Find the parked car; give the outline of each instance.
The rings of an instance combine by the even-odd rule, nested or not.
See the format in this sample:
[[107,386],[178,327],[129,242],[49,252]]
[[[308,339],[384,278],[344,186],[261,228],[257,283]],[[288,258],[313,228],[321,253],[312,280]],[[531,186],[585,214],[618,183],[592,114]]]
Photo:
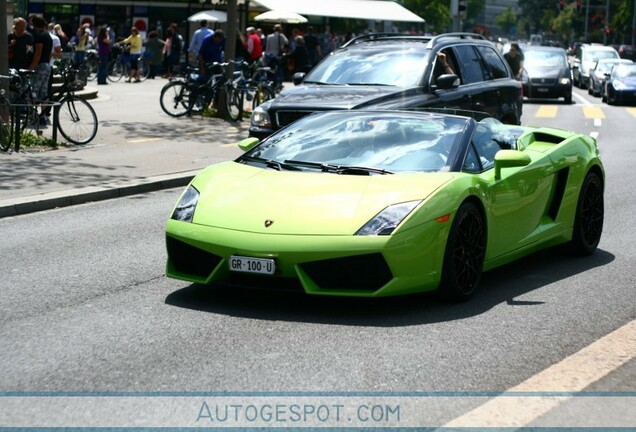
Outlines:
[[606,79],[606,75],[610,73],[612,69],[616,64],[625,63],[632,63],[632,60],[622,59],[604,59],[598,61],[593,69],[589,72],[589,77],[588,94],[595,96],[601,96]]
[[195,283],[277,290],[285,289],[315,295],[378,297],[436,290],[454,302],[467,300],[478,288],[482,271],[497,267],[543,248],[566,243],[575,254],[588,255],[594,253],[602,234],[604,214],[604,172],[596,140],[588,135],[549,128],[504,125],[496,119],[406,110],[339,110],[308,115],[262,141],[248,137],[238,145],[246,152],[235,160],[212,165],[198,174],[180,197],[166,225],[167,263],[166,276]]
[[613,47],[594,44],[583,44],[577,51],[576,55],[572,63],[572,76],[574,85],[582,89],[587,87],[589,82],[589,76],[590,70],[594,68],[596,63],[602,59],[618,59],[619,57],[618,53]]
[[561,48],[542,46],[529,46],[524,52],[524,68],[526,72],[526,76],[522,82],[523,86],[523,94],[529,98],[564,98],[565,104],[571,104],[572,100],[572,87],[571,72],[565,50]]
[[611,105],[622,104],[632,104],[636,102],[636,63],[630,64],[621,64],[617,65],[613,68],[606,81],[603,94],[603,101]]
[[[322,60],[307,74],[300,73],[293,75],[296,86],[284,90],[274,99],[264,103],[253,111],[249,133],[251,137],[265,138],[275,131],[312,112],[337,109],[343,110],[376,108],[393,109],[424,107],[443,107],[482,111],[507,124],[519,124],[522,113],[522,84],[514,79],[510,68],[493,43],[476,34],[464,33],[453,33],[436,36],[412,36],[400,34],[372,34],[355,38]],[[437,53],[443,53],[450,68],[445,70]]]
[[628,59],[634,61],[636,61],[636,51],[633,45],[623,45],[625,44],[617,46],[617,50],[618,52],[620,57],[624,59]]

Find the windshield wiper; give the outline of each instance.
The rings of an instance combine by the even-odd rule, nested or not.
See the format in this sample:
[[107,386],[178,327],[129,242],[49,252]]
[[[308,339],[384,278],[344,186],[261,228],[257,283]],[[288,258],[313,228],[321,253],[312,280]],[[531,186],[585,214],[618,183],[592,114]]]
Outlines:
[[284,163],[290,165],[299,166],[321,170],[322,172],[326,172],[340,174],[356,175],[387,174],[393,174],[393,172],[378,168],[357,166],[337,165],[313,162],[290,160],[285,160]]
[[261,163],[270,168],[275,169],[279,171],[285,170],[300,171],[301,169],[295,166],[288,164],[284,162],[279,162],[274,160],[244,155],[238,159],[241,161]]

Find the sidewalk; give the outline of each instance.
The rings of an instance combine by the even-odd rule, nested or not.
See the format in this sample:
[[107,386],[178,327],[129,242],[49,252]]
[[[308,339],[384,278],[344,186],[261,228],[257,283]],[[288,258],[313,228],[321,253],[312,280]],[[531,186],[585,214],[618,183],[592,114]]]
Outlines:
[[0,153],[0,218],[76,204],[185,185],[200,170],[209,165],[237,157],[242,152],[234,144],[248,136],[249,119],[235,124],[213,117],[171,118],[160,109],[159,98],[161,89],[168,81],[163,78],[136,83],[111,83],[105,86],[96,86],[99,92],[98,98],[89,100],[97,114],[99,126],[96,138],[88,145],[61,147],[56,150],[37,152],[22,149],[20,153]]

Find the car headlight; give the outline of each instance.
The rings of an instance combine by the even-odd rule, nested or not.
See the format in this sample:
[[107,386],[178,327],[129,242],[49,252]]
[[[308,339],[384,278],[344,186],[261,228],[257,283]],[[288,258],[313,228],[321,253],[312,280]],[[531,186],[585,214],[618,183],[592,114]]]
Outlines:
[[193,186],[189,186],[183,194],[180,199],[172,214],[171,219],[186,222],[192,222],[195,210],[199,197],[199,192]]
[[421,203],[421,200],[417,200],[393,205],[385,208],[356,232],[356,235],[390,235],[402,221],[415,207]]
[[613,87],[617,90],[624,90],[628,87],[622,81],[618,80],[614,80],[613,85]]
[[251,118],[251,125],[257,127],[271,127],[272,125],[268,112],[264,109],[259,106],[253,110]]
[[566,77],[564,77],[560,79],[560,84],[565,85],[569,85],[570,83],[570,79]]

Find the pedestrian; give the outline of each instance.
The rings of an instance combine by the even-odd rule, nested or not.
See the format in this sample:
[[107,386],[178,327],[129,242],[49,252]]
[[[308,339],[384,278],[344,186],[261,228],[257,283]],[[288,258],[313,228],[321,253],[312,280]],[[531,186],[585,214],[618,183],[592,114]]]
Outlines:
[[263,51],[260,37],[258,36],[254,27],[248,27],[246,30],[247,35],[246,37],[245,46],[248,53],[248,62],[253,63],[257,61],[261,58]]
[[200,28],[195,31],[193,35],[188,49],[189,59],[190,62],[194,62],[196,64],[200,47],[202,42],[206,37],[214,34],[214,31],[208,27],[208,20],[200,20]]
[[172,32],[169,27],[166,31],[166,37],[164,43],[162,52],[164,73],[162,77],[170,80],[172,76],[172,67],[170,63],[170,50],[172,38]]
[[63,51],[65,50],[68,43],[69,39],[65,32],[63,31],[62,27],[59,23],[54,25],[53,29],[53,33],[60,39],[61,45]]
[[512,70],[514,76],[516,80],[521,81],[523,75],[524,69],[523,64],[524,56],[518,43],[512,43],[508,52],[509,53],[504,54],[504,57]]
[[281,60],[286,48],[289,44],[287,37],[282,32],[282,26],[279,24],[275,24],[273,28],[273,33],[267,36],[265,54],[265,64],[275,70],[275,75],[274,79],[275,83],[275,87],[281,87],[284,77],[283,66]]
[[84,63],[86,51],[87,47],[88,47],[91,35],[90,34],[90,26],[87,24],[83,24],[85,25],[80,26],[76,34],[75,39],[75,46],[74,61],[75,67],[79,67]]
[[[33,55],[29,69],[34,71],[32,78],[32,91],[36,100],[44,105],[47,103],[49,94],[49,82],[51,70],[50,61],[53,44],[52,39],[47,29],[47,24],[43,17],[35,16],[32,19],[33,26],[35,33]],[[41,125],[46,125],[46,117],[44,116],[39,119]]]
[[223,62],[225,46],[225,33],[221,30],[217,30],[214,34],[205,38],[202,43],[198,55],[198,59],[200,75],[207,80],[209,72],[206,66],[211,63],[221,63]]
[[177,71],[180,69],[181,57],[182,51],[183,53],[184,43],[183,38],[179,32],[176,22],[170,25],[171,35],[171,41],[169,49],[168,62],[170,66],[170,75],[171,77],[175,70]]
[[138,63],[141,56],[143,42],[138,30],[136,27],[131,27],[131,34],[129,37],[118,43],[118,45],[130,45],[130,72],[126,82],[132,82],[133,78],[136,83],[141,82],[138,67]]
[[34,40],[32,35],[26,31],[27,23],[25,19],[20,17],[16,19],[14,26],[14,31],[8,35],[8,45],[9,49],[8,53],[9,67],[16,69],[26,69],[30,66],[33,53]]
[[100,85],[107,85],[108,67],[110,54],[112,41],[110,35],[106,26],[102,26],[99,30],[97,36],[97,47],[99,58],[99,65],[97,77],[97,83]]
[[315,33],[312,25],[307,28],[307,32],[304,36],[305,46],[307,50],[309,58],[309,62],[312,66],[317,64],[321,57],[320,42],[318,37]]
[[286,55],[288,58],[287,65],[290,73],[301,72],[307,72],[311,69],[308,52],[306,48],[306,43],[303,36],[297,35],[295,39],[294,49],[290,53]]
[[147,41],[146,42],[146,46],[145,57],[150,65],[148,78],[153,79],[156,77],[159,67],[162,63],[162,53],[165,45],[165,41],[161,40],[157,31],[155,30],[149,32]]

